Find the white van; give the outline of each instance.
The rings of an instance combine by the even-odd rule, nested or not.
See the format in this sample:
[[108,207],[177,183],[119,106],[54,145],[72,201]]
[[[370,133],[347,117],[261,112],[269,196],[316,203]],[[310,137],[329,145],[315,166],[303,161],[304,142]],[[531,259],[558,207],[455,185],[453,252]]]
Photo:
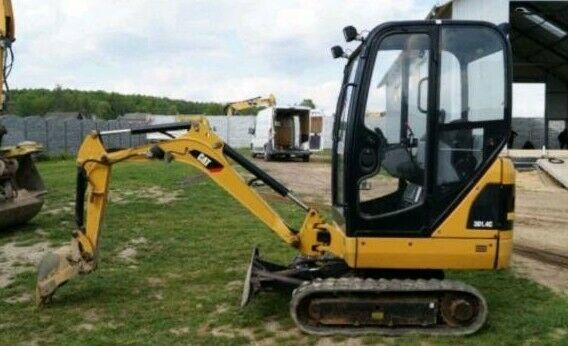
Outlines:
[[301,158],[305,162],[309,161],[310,155],[310,118],[311,110],[306,107],[269,107],[259,112],[256,118],[254,128],[249,129],[249,133],[252,134],[251,147],[251,155],[254,157],[261,155],[268,161],[278,157],[288,158],[293,157]]

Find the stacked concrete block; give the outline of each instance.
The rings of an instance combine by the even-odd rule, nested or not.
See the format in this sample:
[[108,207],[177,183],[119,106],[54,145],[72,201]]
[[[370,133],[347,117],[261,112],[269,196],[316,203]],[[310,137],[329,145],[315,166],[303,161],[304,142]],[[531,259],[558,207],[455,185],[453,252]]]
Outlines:
[[46,150],[51,154],[66,154],[66,128],[65,120],[59,119],[46,119],[47,137],[47,142],[45,146]]
[[68,154],[76,155],[79,147],[83,140],[84,136],[84,120],[69,119],[65,121],[66,134],[65,132],[66,140],[66,150]]
[[227,138],[228,143],[233,147],[239,148],[244,147],[249,147],[251,142],[252,135],[249,134],[249,128],[254,127],[255,121],[255,116],[234,116],[232,117],[227,117],[228,121]]
[[228,117],[222,116],[208,116],[207,119],[211,128],[216,132],[216,134],[223,138],[224,141],[227,141],[228,135]]
[[[47,153],[52,154],[66,154],[75,155],[84,138],[93,131],[104,131],[138,127],[145,125],[127,120],[87,120],[56,118],[47,119],[39,116],[32,116],[24,118],[11,115],[0,117],[0,123],[7,127],[9,133],[4,138],[4,145],[13,145],[26,140],[33,141],[43,144]],[[255,116],[235,116],[231,117],[221,116],[208,116],[209,123],[215,131],[225,141],[235,148],[250,147],[251,136],[248,129],[255,126]],[[107,148],[112,149],[141,145],[147,142],[146,135],[117,134],[105,137],[104,141]],[[332,117],[324,117],[323,134],[324,148],[330,148],[332,143],[332,137],[333,121]]]
[[24,119],[19,117],[13,116],[5,116],[0,118],[0,122],[9,132],[3,137],[3,141],[2,145],[6,146],[9,145],[15,145],[20,142],[24,141],[26,139],[25,130],[25,123]]
[[24,118],[24,127],[25,125],[24,131],[25,139],[29,141],[33,141],[45,145],[47,142],[47,132],[46,123],[41,117],[37,116],[32,116]]

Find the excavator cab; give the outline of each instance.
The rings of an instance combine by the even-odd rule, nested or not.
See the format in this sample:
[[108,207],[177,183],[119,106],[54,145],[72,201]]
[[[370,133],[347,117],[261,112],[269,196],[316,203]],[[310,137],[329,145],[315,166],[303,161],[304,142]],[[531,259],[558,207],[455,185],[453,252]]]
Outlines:
[[[511,114],[511,89],[510,52],[506,34],[499,28],[488,23],[451,21],[390,23],[377,27],[349,57],[337,108],[334,130],[333,161],[333,205],[335,222],[343,226],[348,237],[429,237],[461,201],[463,197],[495,162],[497,156],[505,145],[510,132]],[[507,210],[503,209],[500,214],[490,212],[477,220],[478,224],[507,227]]]

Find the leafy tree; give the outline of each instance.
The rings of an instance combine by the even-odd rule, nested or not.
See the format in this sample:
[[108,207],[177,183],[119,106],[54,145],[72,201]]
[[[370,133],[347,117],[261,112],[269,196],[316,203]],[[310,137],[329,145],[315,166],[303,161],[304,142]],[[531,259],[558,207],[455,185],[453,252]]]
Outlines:
[[311,109],[315,109],[316,107],[316,106],[312,99],[304,99],[300,102],[300,106],[307,107]]
[[141,95],[125,95],[114,92],[96,91],[85,91],[66,89],[58,84],[53,90],[43,89],[20,89],[12,90],[8,107],[8,112],[19,116],[44,115],[49,112],[79,112],[86,115],[94,115],[104,119],[113,119],[125,114],[135,112],[159,114],[193,114],[222,115],[224,104],[209,102],[198,102]]

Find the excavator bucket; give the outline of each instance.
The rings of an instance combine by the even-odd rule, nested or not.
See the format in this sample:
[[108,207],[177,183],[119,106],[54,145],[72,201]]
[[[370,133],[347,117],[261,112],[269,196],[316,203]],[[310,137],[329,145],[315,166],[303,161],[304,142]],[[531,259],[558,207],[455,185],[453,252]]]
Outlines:
[[46,192],[45,187],[32,158],[32,154],[41,152],[43,149],[41,145],[31,142],[23,142],[16,146],[0,148],[0,231],[12,226],[18,225],[28,221],[38,214],[42,207],[44,202],[42,197]]
[[61,247],[53,252],[48,253],[43,257],[38,266],[38,270],[36,292],[36,304],[42,305],[50,301],[53,294],[58,288],[74,277],[83,272],[88,272],[95,269],[96,261],[88,263],[81,258],[77,241],[73,239],[70,245]]

